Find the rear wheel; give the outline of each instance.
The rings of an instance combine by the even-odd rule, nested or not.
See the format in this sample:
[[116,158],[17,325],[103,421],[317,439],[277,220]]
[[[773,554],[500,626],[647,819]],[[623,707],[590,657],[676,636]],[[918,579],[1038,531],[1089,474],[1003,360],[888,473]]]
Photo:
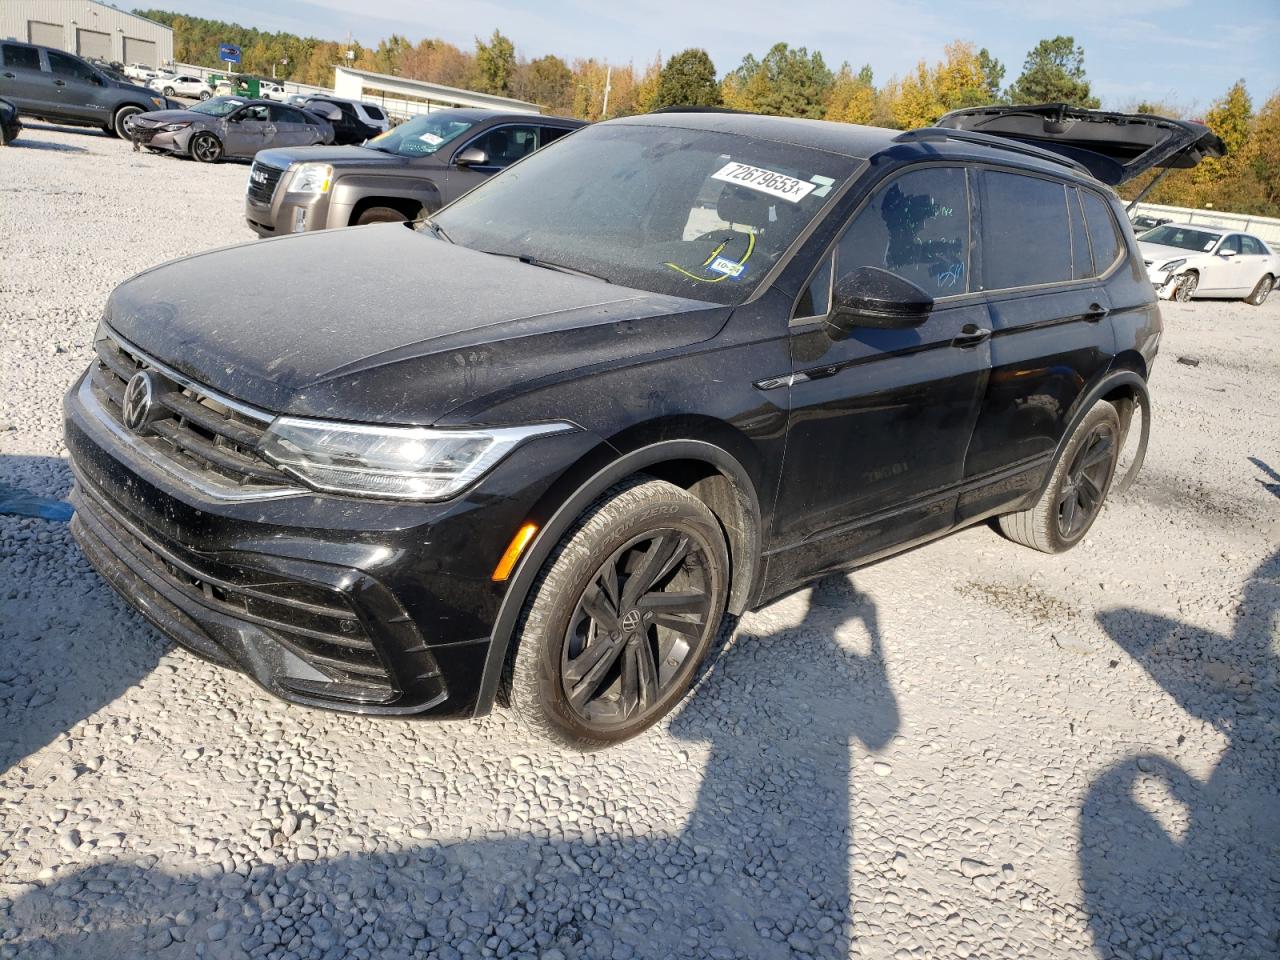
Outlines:
[[208,100],[212,93],[208,90],[201,90],[199,94],[199,99],[203,101],[204,100]]
[[401,211],[385,206],[373,206],[363,210],[354,221],[354,225],[362,225],[374,223],[393,222],[407,222],[409,218]]
[[1193,272],[1189,272],[1180,276],[1178,280],[1178,284],[1174,292],[1174,297],[1177,301],[1185,303],[1191,301],[1195,293],[1198,286],[1198,274]]
[[584,514],[548,560],[530,596],[517,631],[518,648],[509,673],[511,702],[524,727],[542,738],[582,749],[612,744],[637,735],[667,714],[686,693],[719,627],[727,596],[728,554],[719,524],[706,505],[679,487],[662,481],[639,478],[605,492]]
[[1275,279],[1270,275],[1264,275],[1258,282],[1251,294],[1246,298],[1245,302],[1255,306],[1260,306],[1264,304],[1275,286]]
[[1071,548],[1083,539],[1100,512],[1112,482],[1120,450],[1121,428],[1118,413],[1111,403],[1101,400],[1089,411],[1073,433],[1041,498],[1031,509],[998,517],[998,527],[1009,539],[1045,553],[1059,553]]
[[133,117],[142,112],[141,108],[134,106],[126,106],[120,108],[115,114],[110,132],[122,139],[130,139],[129,123]]
[[221,159],[223,152],[222,145],[216,136],[207,132],[200,132],[193,137],[189,148],[191,156],[197,161],[205,163],[216,163]]

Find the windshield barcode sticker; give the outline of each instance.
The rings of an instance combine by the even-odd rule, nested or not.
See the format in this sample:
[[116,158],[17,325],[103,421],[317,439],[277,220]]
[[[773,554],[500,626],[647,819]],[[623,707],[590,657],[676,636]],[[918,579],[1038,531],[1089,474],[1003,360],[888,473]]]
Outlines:
[[713,174],[712,178],[726,182],[736,184],[795,203],[801,200],[816,188],[816,184],[765,169],[737,162],[730,162]]

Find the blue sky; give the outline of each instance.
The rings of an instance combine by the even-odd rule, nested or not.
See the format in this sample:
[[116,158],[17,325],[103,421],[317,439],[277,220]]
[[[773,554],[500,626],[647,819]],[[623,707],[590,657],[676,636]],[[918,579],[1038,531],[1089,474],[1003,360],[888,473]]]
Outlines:
[[1170,101],[1202,110],[1238,79],[1245,78],[1257,104],[1280,88],[1280,0],[947,0],[736,0],[732,3],[699,3],[688,0],[596,3],[574,0],[264,0],[134,0],[139,3],[262,28],[342,40],[349,33],[368,44],[394,31],[415,40],[436,35],[466,48],[498,27],[515,42],[519,53],[530,58],[553,52],[568,60],[592,55],[640,65],[692,45],[707,48],[721,74],[735,67],[746,53],[762,54],[777,40],[820,50],[832,68],[844,60],[872,65],[878,83],[912,68],[919,58],[938,59],[946,42],[959,38],[987,47],[1007,66],[1006,82],[1017,75],[1026,53],[1040,38],[1068,32],[1085,48],[1087,73],[1105,106],[1118,107],[1143,99]]

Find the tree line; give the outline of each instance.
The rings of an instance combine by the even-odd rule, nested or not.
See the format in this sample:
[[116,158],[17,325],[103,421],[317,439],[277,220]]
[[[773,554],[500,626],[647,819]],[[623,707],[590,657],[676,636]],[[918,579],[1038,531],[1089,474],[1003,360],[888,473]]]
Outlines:
[[[241,71],[268,76],[272,73],[302,83],[330,86],[335,64],[515,98],[538,104],[547,112],[593,121],[680,105],[722,106],[744,111],[909,129],[929,125],[950,110],[993,103],[1062,103],[1093,108],[1100,106],[1086,74],[1084,49],[1070,36],[1046,37],[1028,52],[1018,76],[1005,86],[1006,67],[985,49],[961,40],[947,44],[939,61],[920,61],[913,69],[878,85],[869,64],[856,69],[846,62],[832,70],[820,52],[779,42],[759,57],[749,54],[723,77],[705,50],[694,48],[642,65],[609,63],[599,58],[522,57],[512,40],[497,30],[468,50],[436,37],[413,42],[395,33],[373,47],[267,31],[159,10],[134,11],[173,28],[176,60],[216,68],[219,43],[236,42],[242,49]],[[1242,80],[1216,102],[1203,119],[1228,143],[1229,158],[1171,174],[1156,187],[1148,200],[1189,206],[1213,205],[1247,213],[1280,215],[1280,93],[1255,112]],[[1187,111],[1168,104],[1138,104],[1135,109],[1180,116]],[[1146,184],[1141,179],[1128,193]]]

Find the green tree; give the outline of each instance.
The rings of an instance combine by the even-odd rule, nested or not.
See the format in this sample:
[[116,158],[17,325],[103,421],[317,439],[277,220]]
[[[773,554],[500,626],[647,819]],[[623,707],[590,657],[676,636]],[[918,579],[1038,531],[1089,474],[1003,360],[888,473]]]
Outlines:
[[1083,48],[1075,44],[1074,37],[1060,35],[1050,39],[1043,39],[1028,54],[1021,74],[1007,92],[1007,99],[1013,103],[1064,103],[1079,107],[1094,108],[1099,107],[1099,100],[1091,94],[1090,84],[1085,75]]
[[984,92],[986,96],[986,103],[1002,103],[1001,88],[1006,73],[1006,69],[1001,61],[993,57],[985,47],[977,51],[978,62],[984,78]]
[[825,63],[820,52],[809,53],[806,47],[791,48],[784,42],[773,46],[761,61],[748,53],[740,66],[727,77],[721,89],[725,105],[753,112],[784,116],[821,118],[835,77]]
[[513,42],[496,29],[487,43],[476,38],[475,66],[476,86],[480,91],[499,95],[510,95],[516,71],[516,56]]
[[652,101],[652,109],[670,106],[690,105],[715,106],[721,104],[722,98],[714,64],[707,52],[699,48],[691,48],[678,53],[670,58],[659,74],[657,90]]
[[556,55],[547,55],[519,66],[514,89],[517,97],[540,105],[557,114],[565,113],[572,109],[573,99],[573,74],[567,64]]

